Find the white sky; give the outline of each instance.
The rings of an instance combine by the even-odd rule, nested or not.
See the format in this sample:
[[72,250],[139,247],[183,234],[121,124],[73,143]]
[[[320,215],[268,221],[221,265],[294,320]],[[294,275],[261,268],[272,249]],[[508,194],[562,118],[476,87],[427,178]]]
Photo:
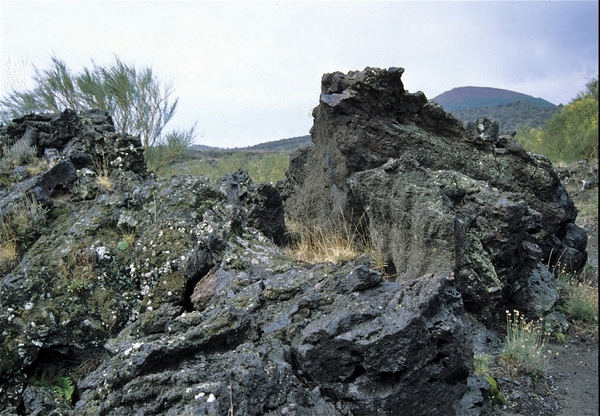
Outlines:
[[307,134],[312,124],[311,110],[318,104],[321,75],[326,72],[360,70],[368,66],[387,68],[393,66],[405,67],[403,79],[406,90],[413,92],[421,89],[429,99],[459,86],[482,86],[508,89],[565,104],[585,89],[585,83],[598,74],[598,2],[526,2],[504,1],[472,2],[391,2],[303,1],[299,2],[109,1],[85,1],[39,2],[1,0],[0,5],[1,40],[0,45],[1,76],[0,85],[2,95],[14,88],[32,88],[33,67],[48,69],[52,54],[62,59],[75,72],[94,63],[111,63],[115,54],[125,62],[140,67],[151,66],[159,78],[173,81],[176,96],[180,99],[177,114],[168,127],[189,127],[197,120],[201,134],[196,143],[222,147],[239,147]]

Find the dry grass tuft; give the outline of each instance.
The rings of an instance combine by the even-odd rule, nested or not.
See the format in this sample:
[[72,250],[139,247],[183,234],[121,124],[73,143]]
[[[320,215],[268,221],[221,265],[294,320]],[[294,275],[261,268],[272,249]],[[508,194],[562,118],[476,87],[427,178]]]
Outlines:
[[0,245],[0,270],[4,270],[16,264],[18,259],[18,249],[17,244],[13,241],[3,241]]
[[104,172],[98,173],[98,174],[96,178],[96,182],[99,188],[104,192],[109,192],[111,191],[113,187],[112,182],[105,170]]
[[[287,254],[297,260],[313,264],[322,262],[335,263],[350,261],[363,254],[370,252],[370,238],[359,231],[359,225],[352,225],[341,215],[338,221],[331,220],[327,228],[323,228],[313,224],[306,225],[295,222],[288,222],[288,228],[292,237],[293,243],[291,248],[286,249]],[[362,217],[357,223],[361,223]]]
[[288,250],[288,254],[293,258],[297,260],[313,264],[322,262],[335,263],[352,260],[359,256],[362,252],[358,246],[356,237],[353,233],[349,233],[345,226],[336,227],[326,230],[318,226],[302,226],[298,224],[287,225],[292,235],[293,243],[292,247]]

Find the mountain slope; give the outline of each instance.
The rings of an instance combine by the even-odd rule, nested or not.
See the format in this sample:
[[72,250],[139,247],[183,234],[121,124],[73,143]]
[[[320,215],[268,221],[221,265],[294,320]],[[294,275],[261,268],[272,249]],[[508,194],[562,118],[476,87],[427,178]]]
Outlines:
[[468,109],[459,109],[451,111],[452,115],[465,123],[474,121],[481,117],[486,117],[497,122],[501,133],[505,133],[518,130],[525,127],[536,128],[541,127],[562,107],[541,107],[528,102],[518,101],[509,104],[492,107],[480,107]]
[[454,116],[465,123],[474,121],[481,117],[486,117],[498,123],[501,133],[505,133],[518,130],[525,127],[531,127],[535,128],[543,126],[561,107],[553,104],[541,98],[535,98],[525,94],[503,89],[483,87],[459,87],[443,93],[433,98],[432,101],[436,102],[443,107],[445,111],[450,112]]
[[457,110],[505,105],[519,101],[530,103],[540,107],[555,108],[555,105],[541,98],[536,98],[525,94],[503,89],[484,87],[476,87],[469,86],[465,87],[459,87],[443,93],[431,99],[436,102],[449,112]]

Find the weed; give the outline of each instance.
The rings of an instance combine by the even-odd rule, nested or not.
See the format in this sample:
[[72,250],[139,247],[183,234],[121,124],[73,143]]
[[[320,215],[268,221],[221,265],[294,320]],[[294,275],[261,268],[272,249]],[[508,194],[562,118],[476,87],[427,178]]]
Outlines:
[[18,257],[18,249],[16,243],[13,241],[3,241],[0,245],[0,270],[4,270],[11,267],[17,263]]
[[101,192],[109,192],[113,189],[113,185],[111,180],[109,176],[108,162],[106,158],[102,154],[102,160],[93,162],[96,175],[96,183],[98,187]]
[[58,375],[54,378],[53,391],[57,393],[59,397],[63,398],[67,401],[71,401],[73,394],[75,390],[75,386],[73,382],[68,376]]
[[292,237],[293,243],[291,248],[286,249],[289,255],[297,260],[309,263],[315,263],[324,262],[335,263],[352,260],[364,253],[369,251],[370,244],[369,243],[370,239],[359,231],[360,219],[357,225],[352,225],[341,215],[338,221],[330,220],[329,225],[326,229],[314,224],[302,225],[292,222],[288,223],[288,228]]
[[369,241],[367,245],[368,249],[368,253],[371,258],[371,267],[376,270],[382,273],[385,280],[392,281],[396,278],[397,274],[392,269],[388,263],[384,253],[382,249],[371,241]]
[[474,353],[474,368],[473,375],[482,375],[490,373],[490,366],[492,362],[492,356],[488,354],[482,353]]
[[549,335],[542,330],[541,326],[533,322],[527,322],[524,317],[520,315],[519,311],[515,310],[512,315],[509,311],[506,311],[507,316],[506,321],[506,337],[500,357],[502,361],[507,367],[511,367],[519,372],[535,376],[542,375],[546,371],[547,365],[546,358],[544,354]]
[[4,214],[0,219],[0,270],[4,270],[14,264],[18,259],[18,253],[33,243],[41,231],[41,229],[47,218],[47,210],[29,196],[15,202],[7,208]]
[[133,245],[136,239],[136,235],[134,230],[129,229],[125,228],[121,228],[121,233],[122,241],[126,243],[129,246]]
[[598,290],[591,286],[579,283],[577,284],[569,284],[567,288],[567,297],[564,306],[564,310],[576,320],[586,323],[592,323],[597,324],[598,320]]
[[79,295],[83,295],[92,285],[94,275],[93,273],[97,260],[97,254],[91,249],[83,246],[79,249],[74,248],[66,257],[60,259],[57,273],[62,279],[68,292]]

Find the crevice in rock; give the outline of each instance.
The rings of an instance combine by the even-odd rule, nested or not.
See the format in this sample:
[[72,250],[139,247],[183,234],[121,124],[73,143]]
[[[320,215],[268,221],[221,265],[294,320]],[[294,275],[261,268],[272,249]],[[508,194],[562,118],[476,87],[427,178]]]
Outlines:
[[347,383],[351,383],[355,382],[357,378],[364,374],[366,374],[366,369],[361,365],[356,365],[354,370],[350,377],[346,380]]
[[201,271],[197,273],[191,278],[187,280],[184,295],[184,307],[186,312],[191,312],[195,310],[194,306],[191,300],[192,295],[196,286],[201,280],[203,278],[208,275],[213,266],[212,264],[206,264]]
[[378,383],[379,382],[385,384],[392,384],[400,382],[405,372],[404,370],[399,370],[401,371],[387,372],[380,372],[377,376]]

